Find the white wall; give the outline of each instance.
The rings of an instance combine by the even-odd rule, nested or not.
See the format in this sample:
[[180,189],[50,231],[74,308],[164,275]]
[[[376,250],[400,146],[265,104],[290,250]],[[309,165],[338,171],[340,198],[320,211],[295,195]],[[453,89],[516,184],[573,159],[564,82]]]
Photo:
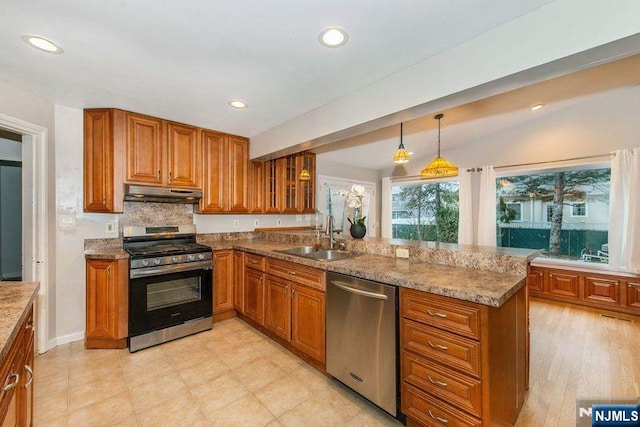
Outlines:
[[[572,55],[640,32],[640,3],[636,0],[621,0],[614,2],[604,2],[597,0],[557,0],[402,71],[257,135],[252,136],[251,158],[258,157],[305,142],[419,105],[443,98],[480,85]],[[528,76],[529,81],[543,78],[539,70]],[[441,105],[434,110],[442,110],[451,106]],[[587,64],[570,64],[574,67]],[[401,121],[399,116],[394,123]]]
[[[47,158],[48,162],[48,181],[54,183],[54,121],[54,105],[49,101],[33,94],[0,81],[0,113],[46,128],[48,132]],[[49,298],[46,310],[48,318],[48,330],[46,335],[50,338],[55,336],[55,312],[54,308],[55,302],[55,263],[56,257],[55,234],[55,216],[52,208],[55,204],[55,190],[52,184],[48,192],[47,208],[48,228],[48,246],[47,250],[49,263],[46,267],[49,275]],[[27,171],[27,165],[23,165],[23,170]]]

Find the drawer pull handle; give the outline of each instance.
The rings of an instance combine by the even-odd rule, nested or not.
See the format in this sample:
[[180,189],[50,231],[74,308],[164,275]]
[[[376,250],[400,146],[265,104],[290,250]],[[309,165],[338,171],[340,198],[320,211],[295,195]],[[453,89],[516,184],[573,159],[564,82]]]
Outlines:
[[427,312],[430,316],[435,317],[446,318],[447,316],[446,314],[438,312],[435,312],[435,313],[430,310],[427,310]]
[[430,409],[429,411],[429,415],[434,419],[444,424],[448,424],[448,420],[434,415]]
[[430,341],[428,341],[429,346],[432,348],[444,351],[448,350],[448,347],[437,344],[434,344]]
[[254,260],[251,260],[251,263],[254,264],[258,264],[258,261]]
[[19,374],[14,373],[10,375],[6,378],[8,379],[12,377],[15,377],[15,379],[12,383],[8,384],[5,385],[2,389],[3,392],[6,392],[14,388],[18,385],[20,376],[19,375]]
[[29,374],[29,378],[25,384],[24,387],[27,388],[32,384],[34,377],[34,373],[32,369],[29,365],[25,365],[25,369]]
[[289,274],[292,275],[296,275],[296,272],[294,271],[289,271]]
[[33,319],[32,321],[30,321],[26,324],[25,329],[27,329],[28,330],[33,329],[34,323]]
[[431,376],[428,376],[429,381],[433,384],[443,387],[447,387],[448,385],[447,383],[435,380],[433,380]]

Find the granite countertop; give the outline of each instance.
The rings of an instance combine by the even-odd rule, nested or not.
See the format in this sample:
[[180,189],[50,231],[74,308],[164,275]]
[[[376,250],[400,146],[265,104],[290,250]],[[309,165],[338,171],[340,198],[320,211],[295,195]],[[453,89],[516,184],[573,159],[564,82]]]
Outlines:
[[[251,239],[241,240],[207,241],[200,242],[209,246],[214,250],[235,249],[284,260],[320,269],[403,287],[414,289],[495,307],[499,307],[525,284],[525,276],[513,273],[501,273],[464,267],[439,264],[428,262],[415,258],[406,259],[372,254],[360,254],[348,259],[330,262],[291,255],[276,251],[301,245],[298,243]],[[88,250],[84,252],[88,259],[114,259],[128,256],[124,250],[111,248]],[[523,251],[524,256],[532,251]]]
[[28,315],[27,309],[35,300],[39,287],[39,283],[35,282],[6,282],[0,281],[0,364],[2,364],[19,331],[19,327]]

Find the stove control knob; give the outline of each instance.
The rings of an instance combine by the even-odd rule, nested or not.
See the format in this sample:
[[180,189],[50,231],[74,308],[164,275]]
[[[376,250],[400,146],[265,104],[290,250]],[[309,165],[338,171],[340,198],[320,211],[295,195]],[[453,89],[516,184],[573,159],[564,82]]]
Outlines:
[[190,254],[188,255],[187,256],[187,261],[191,262],[194,261],[195,258],[194,255]]
[[178,263],[180,259],[178,256],[173,256],[171,259],[172,263]]
[[143,259],[141,262],[141,263],[143,267],[147,267],[149,264],[149,260],[147,259]]
[[203,255],[205,254],[198,254],[198,258],[199,260],[203,260],[205,256]]
[[157,266],[158,265],[160,265],[161,261],[159,258],[155,258],[157,259],[153,259],[153,264]]

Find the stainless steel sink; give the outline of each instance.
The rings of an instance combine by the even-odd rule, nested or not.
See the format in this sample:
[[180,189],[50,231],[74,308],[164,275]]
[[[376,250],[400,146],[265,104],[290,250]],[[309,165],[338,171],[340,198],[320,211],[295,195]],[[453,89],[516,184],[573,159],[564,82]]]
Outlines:
[[328,261],[347,259],[356,255],[355,253],[343,250],[327,249],[322,249],[311,246],[302,246],[281,250],[277,250],[277,252],[313,259]]

